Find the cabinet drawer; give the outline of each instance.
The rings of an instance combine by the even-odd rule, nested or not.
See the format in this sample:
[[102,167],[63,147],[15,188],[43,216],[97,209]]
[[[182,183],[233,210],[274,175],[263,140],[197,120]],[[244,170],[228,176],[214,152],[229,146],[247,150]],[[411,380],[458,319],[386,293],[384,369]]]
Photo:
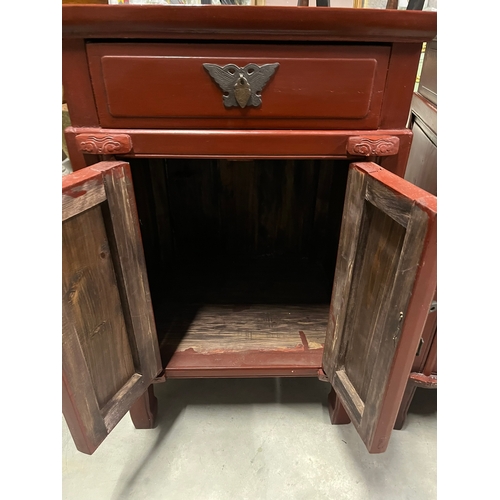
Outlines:
[[[87,47],[92,82],[100,125],[106,127],[151,128],[276,128],[326,129],[374,129],[378,126],[391,47],[383,45],[304,45],[196,44],[145,43],[89,43]],[[262,103],[257,107],[225,107],[223,100],[223,91],[204,67],[205,62],[223,67],[232,64],[242,68],[251,63],[261,66],[265,64],[280,63],[261,92]]]

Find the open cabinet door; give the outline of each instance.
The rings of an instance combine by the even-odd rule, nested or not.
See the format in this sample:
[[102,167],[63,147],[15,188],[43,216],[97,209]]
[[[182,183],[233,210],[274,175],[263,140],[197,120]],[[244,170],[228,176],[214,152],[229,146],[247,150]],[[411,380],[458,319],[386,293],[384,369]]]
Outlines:
[[162,369],[159,351],[129,165],[122,162],[102,162],[64,177],[62,183],[62,208],[63,256],[62,291],[63,327],[62,344],[63,376],[63,412],[77,448],[84,453],[92,454],[132,405],[147,389],[152,380]]
[[339,398],[370,453],[385,452],[392,431],[436,287],[436,242],[437,198],[373,163],[357,163],[350,166],[331,304],[323,360],[323,368]]

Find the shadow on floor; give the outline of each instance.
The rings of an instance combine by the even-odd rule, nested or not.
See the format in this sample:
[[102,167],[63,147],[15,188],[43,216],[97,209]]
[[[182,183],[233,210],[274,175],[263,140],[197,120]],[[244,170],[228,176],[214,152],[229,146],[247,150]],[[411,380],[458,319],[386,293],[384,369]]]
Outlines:
[[[331,388],[329,384],[313,378],[272,378],[268,379],[206,379],[170,380],[163,384],[155,385],[155,392],[159,403],[157,435],[155,441],[142,461],[120,481],[118,489],[114,493],[113,499],[125,499],[141,476],[144,470],[155,457],[180,416],[188,407],[193,405],[218,406],[281,404],[285,405],[318,404],[326,409],[328,394]],[[408,414],[425,415],[435,413],[437,409],[437,391],[433,390],[417,389]],[[365,451],[361,441],[355,443],[356,449],[352,450],[353,462],[359,461],[359,455],[365,460]],[[399,455],[393,450],[377,459],[382,462],[399,461]],[[371,481],[372,486],[376,486],[378,480],[370,475],[367,480]],[[348,437],[353,432],[350,425],[343,430]],[[325,423],[329,423],[327,410],[325,413]],[[364,477],[364,472],[360,469],[360,475]]]

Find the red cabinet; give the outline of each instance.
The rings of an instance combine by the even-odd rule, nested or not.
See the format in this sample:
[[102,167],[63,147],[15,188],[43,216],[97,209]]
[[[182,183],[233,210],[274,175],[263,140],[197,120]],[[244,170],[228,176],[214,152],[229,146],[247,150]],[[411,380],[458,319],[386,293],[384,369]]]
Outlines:
[[[64,87],[73,125],[65,132],[75,173],[63,178],[64,292],[63,368],[65,415],[78,449],[91,454],[129,408],[137,427],[153,426],[155,402],[150,383],[176,377],[242,377],[315,376],[332,384],[332,421],[351,419],[370,452],[385,451],[429,314],[435,288],[436,198],[403,179],[412,134],[405,126],[421,44],[435,35],[435,13],[336,9],[266,8],[265,24],[259,8],[203,7],[67,6],[63,8]],[[251,75],[272,63],[274,73],[261,80]],[[218,65],[221,82],[206,70],[206,65]]]

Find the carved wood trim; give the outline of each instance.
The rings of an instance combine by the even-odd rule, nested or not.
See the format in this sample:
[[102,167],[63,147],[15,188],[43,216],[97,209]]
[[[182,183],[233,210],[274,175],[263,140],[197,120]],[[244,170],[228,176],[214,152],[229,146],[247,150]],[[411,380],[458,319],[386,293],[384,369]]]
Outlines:
[[356,156],[389,156],[396,155],[399,150],[399,138],[394,136],[371,137],[365,136],[354,136],[348,138],[347,145],[347,153]]
[[132,144],[131,137],[126,134],[107,134],[103,133],[99,134],[79,134],[75,137],[78,149],[84,153],[91,154],[124,154],[132,151]]

